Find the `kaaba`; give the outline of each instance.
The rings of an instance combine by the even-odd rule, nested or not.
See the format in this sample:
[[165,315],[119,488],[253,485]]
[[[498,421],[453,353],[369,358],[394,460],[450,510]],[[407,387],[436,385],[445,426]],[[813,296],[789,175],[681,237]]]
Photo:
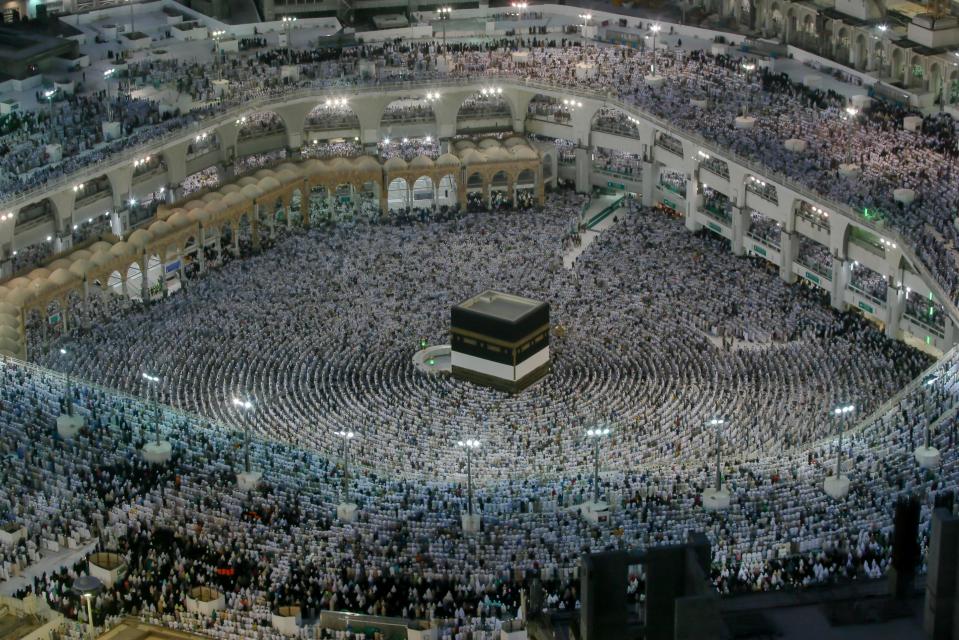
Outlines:
[[521,391],[547,374],[550,369],[549,338],[549,304],[542,302],[491,290],[472,297],[451,309],[451,370],[454,377],[512,393]]

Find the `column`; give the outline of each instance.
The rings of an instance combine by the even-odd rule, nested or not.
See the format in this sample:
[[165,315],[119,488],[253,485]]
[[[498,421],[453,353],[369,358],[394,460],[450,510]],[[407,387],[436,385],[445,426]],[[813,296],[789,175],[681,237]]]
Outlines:
[[[694,193],[686,199],[686,204],[685,225],[686,229],[692,232],[696,232],[702,229],[702,224],[696,215],[702,210],[703,204],[703,196],[699,193]],[[697,186],[695,183],[689,183],[687,187],[688,192]]]
[[731,209],[732,222],[731,227],[732,240],[731,241],[731,249],[734,255],[739,256],[743,256],[745,252],[744,248],[745,236],[748,231],[750,222],[750,218],[744,207],[733,206]]
[[844,299],[844,293],[848,283],[851,271],[851,267],[848,261],[837,257],[833,257],[832,270],[832,284],[830,292],[830,303],[833,308],[841,312],[846,310],[846,306]]
[[301,220],[301,226],[306,229],[310,228],[311,220],[311,189],[308,182],[305,181],[300,190],[301,200],[300,199]]
[[658,176],[658,165],[653,162],[645,161],[641,163],[642,171],[642,176],[641,181],[642,187],[641,202],[643,206],[650,207],[655,205],[655,186]]
[[575,150],[575,159],[576,173],[575,188],[578,193],[587,193],[591,192],[590,176],[591,170],[591,149],[583,147],[577,147]]
[[255,252],[259,252],[261,247],[260,228],[259,207],[258,203],[254,202],[251,224],[252,247]]
[[150,296],[148,278],[148,264],[149,258],[144,256],[143,262],[140,264],[141,272],[141,297],[144,304],[150,301]]
[[955,325],[951,318],[947,316],[944,323],[945,351],[956,343],[956,338]]
[[933,513],[927,556],[928,568],[924,604],[923,627],[929,638],[944,638],[955,637],[956,625],[959,621],[959,585],[957,581],[957,567],[959,560],[959,519],[947,509],[938,508]]
[[126,210],[123,211],[115,210],[110,214],[111,226],[111,230],[114,235],[121,237],[123,236],[126,228],[128,228],[129,214]]
[[780,275],[781,279],[790,284],[796,282],[797,276],[793,270],[793,264],[798,256],[799,244],[799,238],[797,232],[786,232],[784,229],[781,233],[780,248]]
[[891,283],[887,285],[886,297],[885,332],[886,336],[895,339],[899,336],[900,323],[905,303],[905,292],[903,288],[894,286]]
[[72,246],[72,233],[68,230],[56,235],[54,246],[54,253],[61,253],[69,250]]
[[13,271],[13,262],[11,257],[0,262],[0,279],[5,280],[12,277]]

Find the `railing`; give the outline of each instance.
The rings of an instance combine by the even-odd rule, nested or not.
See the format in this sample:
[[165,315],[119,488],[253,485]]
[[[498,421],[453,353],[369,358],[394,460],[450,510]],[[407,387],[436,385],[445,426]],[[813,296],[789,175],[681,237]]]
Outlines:
[[826,219],[808,213],[800,208],[796,212],[797,217],[801,218],[813,226],[828,233],[830,230],[830,225]]
[[438,74],[424,74],[414,80],[381,83],[375,80],[365,82],[345,83],[338,81],[314,81],[303,87],[261,95],[230,105],[218,116],[201,118],[173,131],[169,131],[146,142],[125,149],[105,158],[25,191],[0,202],[0,210],[16,209],[41,194],[60,190],[104,173],[109,167],[123,164],[163,145],[186,141],[197,130],[228,123],[245,114],[294,100],[318,99],[322,90],[335,88],[339,98],[344,92],[356,98],[368,93],[379,93],[384,91],[473,87],[485,78],[495,78],[504,85],[567,97],[576,96],[618,108],[653,125],[662,132],[688,140],[710,154],[728,162],[733,161],[755,175],[763,175],[767,181],[773,181],[811,203],[816,203],[894,241],[947,310],[953,321],[959,323],[959,309],[900,234],[880,220],[871,220],[844,203],[840,203],[814,192],[787,176],[731,151],[721,148],[698,133],[681,128],[620,99],[591,90],[514,77],[489,70],[486,75],[452,79]]
[[626,137],[633,139],[639,139],[640,136],[637,128],[622,124],[616,123],[597,122],[592,127],[592,131],[606,133]]
[[880,258],[885,259],[885,251],[883,247],[874,244],[868,241],[851,234],[850,233],[849,242],[875,255]]
[[727,163],[720,161],[715,161],[711,158],[700,162],[700,169],[708,171],[720,178],[729,181],[729,171]]
[[706,216],[724,224],[730,228],[732,225],[732,220],[730,215],[725,212],[705,205],[701,211]]
[[637,181],[641,179],[641,173],[629,173],[603,167],[595,166],[592,168],[595,173],[599,173],[613,177],[634,181]]
[[881,308],[885,308],[886,304],[886,301],[876,296],[853,284],[849,283],[847,286],[848,289],[865,298],[876,305]]
[[348,117],[334,120],[326,120],[319,122],[307,122],[305,128],[305,132],[316,131],[343,130],[344,129],[360,129],[360,123],[357,117],[350,118]]
[[819,263],[810,260],[808,261],[803,257],[797,257],[796,262],[806,269],[814,273],[818,276],[825,278],[831,281],[832,279],[832,274],[824,267]]
[[776,194],[774,186],[771,192],[763,187],[757,185],[751,181],[747,181],[745,189],[748,193],[752,193],[765,200],[775,205],[778,205],[778,194]]
[[[655,145],[668,151],[682,158],[683,154],[682,142],[679,140],[670,136],[665,136],[661,135],[656,137]],[[676,139],[676,143],[672,141]]]
[[933,325],[924,319],[906,310],[903,314],[904,318],[928,331],[941,339],[945,339],[944,327]]
[[781,246],[773,241],[771,238],[767,238],[754,233],[750,231],[744,235],[754,241],[766,247],[777,251],[781,251]]
[[686,197],[686,190],[665,182],[660,182],[659,185],[661,188],[669,191],[685,199]]

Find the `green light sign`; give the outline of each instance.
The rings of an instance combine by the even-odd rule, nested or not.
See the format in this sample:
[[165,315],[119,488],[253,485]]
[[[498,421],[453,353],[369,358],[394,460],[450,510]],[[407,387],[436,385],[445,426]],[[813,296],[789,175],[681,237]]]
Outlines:
[[668,207],[673,209],[677,209],[677,205],[673,202],[665,198],[662,199],[662,204]]
[[864,302],[860,301],[858,304],[858,307],[866,312],[875,314],[875,309],[870,305]]
[[766,257],[767,255],[765,248],[760,245],[757,245],[755,243],[753,248],[754,252],[761,256]]
[[821,284],[820,278],[814,274],[808,271],[804,273],[806,279],[818,285]]
[[717,224],[713,222],[708,222],[707,224],[707,228],[717,233],[722,233],[722,228]]
[[618,183],[610,181],[608,181],[606,185],[610,188],[621,190],[625,190],[625,185],[622,183]]

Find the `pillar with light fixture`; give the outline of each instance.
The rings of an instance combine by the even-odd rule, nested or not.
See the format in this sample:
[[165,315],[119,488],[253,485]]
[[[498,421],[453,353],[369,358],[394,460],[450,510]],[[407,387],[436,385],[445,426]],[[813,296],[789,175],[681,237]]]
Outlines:
[[334,434],[343,439],[343,473],[341,497],[340,503],[337,506],[337,518],[342,522],[353,522],[356,520],[357,504],[351,500],[350,485],[350,449],[352,440],[356,437],[356,433],[348,430],[334,432]]
[[722,487],[722,465],[721,460],[722,446],[722,427],[726,424],[725,420],[718,418],[713,418],[706,422],[706,427],[713,427],[715,431],[716,455],[715,483],[713,487],[705,489],[702,494],[702,505],[708,511],[721,511],[729,508],[730,504],[730,492]]
[[155,436],[154,440],[145,443],[142,449],[142,455],[148,463],[156,465],[168,462],[172,456],[172,446],[170,442],[160,438],[160,411],[157,388],[161,380],[158,376],[144,372],[140,375],[146,382],[150,391],[148,403],[153,409],[154,415],[154,430]]
[[90,575],[83,575],[76,578],[72,585],[72,591],[78,595],[85,601],[89,634],[91,640],[96,639],[95,627],[93,617],[92,601],[102,590],[104,586],[103,582],[94,576]]
[[240,489],[246,491],[254,490],[259,484],[262,477],[262,473],[251,468],[250,457],[250,424],[254,407],[252,401],[234,397],[231,403],[241,411],[243,427],[244,443],[244,466],[243,471],[236,474],[237,484]]
[[580,505],[576,508],[581,517],[594,524],[606,523],[609,519],[610,507],[609,502],[601,501],[600,472],[600,455],[602,444],[611,434],[611,429],[606,427],[588,429],[584,434],[587,441],[592,443],[593,453],[591,498]]
[[480,441],[473,439],[467,439],[456,442],[458,447],[465,449],[467,458],[467,512],[461,515],[461,523],[464,533],[478,533],[481,527],[481,514],[474,514],[473,505],[473,491],[471,461],[472,451],[480,447]]
[[[929,470],[939,469],[941,457],[939,450],[931,444],[931,424],[934,420],[930,407],[931,403],[924,401],[924,443],[914,450],[914,457],[918,466],[922,469]],[[944,387],[944,372],[939,372],[928,375],[924,380],[922,389],[928,401],[930,397],[942,394]],[[933,397],[933,402],[937,399]]]
[[117,97],[119,93],[119,81],[116,68],[110,68],[103,73],[107,102],[108,111],[106,121],[101,123],[101,129],[104,139],[108,141],[122,137],[122,127],[120,122],[114,119],[113,102],[116,96],[110,91],[111,81],[116,81],[117,85]]
[[734,127],[737,129],[752,129],[756,123],[756,118],[749,115],[751,104],[751,81],[752,73],[756,67],[755,62],[747,62],[742,65],[746,80],[746,103],[742,114],[734,118]]
[[60,347],[59,354],[63,357],[69,359],[66,364],[66,370],[65,409],[58,417],[56,421],[57,432],[60,437],[65,440],[70,440],[80,431],[84,424],[84,419],[78,414],[74,413],[73,400],[73,391],[71,371],[72,369],[72,359],[69,360],[70,354],[66,348]]
[[644,81],[650,88],[655,89],[662,87],[666,80],[661,76],[657,74],[657,70],[656,65],[657,59],[656,38],[662,27],[658,24],[654,24],[650,26],[650,38],[652,43],[651,56],[651,62],[650,73],[644,77]]
[[581,33],[581,40],[584,45],[586,40],[590,38],[591,33],[589,24],[592,19],[592,14],[588,12],[586,13],[578,14],[579,19],[582,20]]
[[826,478],[823,485],[825,493],[835,499],[842,499],[849,493],[850,479],[842,473],[843,443],[844,432],[855,411],[853,404],[835,406],[832,413],[838,425],[839,431],[835,473]]
[[444,6],[436,9],[436,13],[437,19],[442,23],[443,35],[442,45],[443,49],[442,58],[444,68],[440,69],[441,73],[448,70],[447,53],[447,27],[446,23],[450,20],[452,11],[451,6]]

